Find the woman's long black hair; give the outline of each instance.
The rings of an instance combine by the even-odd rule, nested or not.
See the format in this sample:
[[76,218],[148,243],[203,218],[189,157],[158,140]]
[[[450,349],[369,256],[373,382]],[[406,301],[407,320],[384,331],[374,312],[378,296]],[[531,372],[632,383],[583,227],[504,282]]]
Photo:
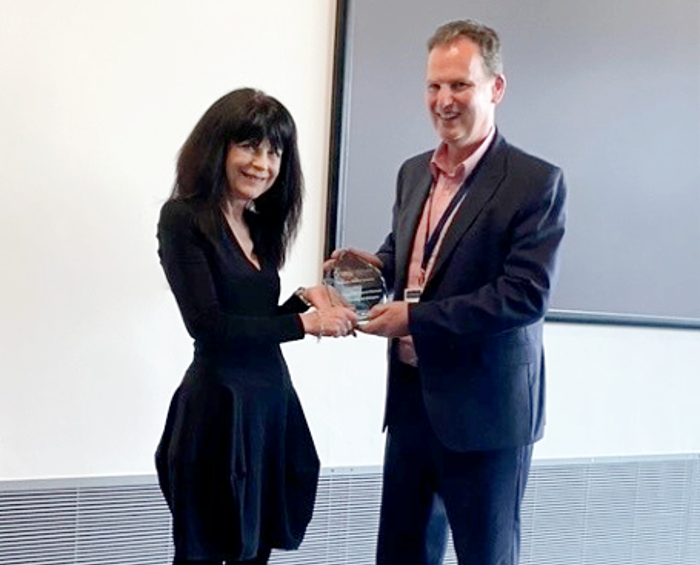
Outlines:
[[225,169],[226,158],[231,144],[247,142],[257,144],[267,139],[275,150],[281,151],[282,156],[279,175],[270,189],[255,200],[255,211],[246,211],[245,218],[249,226],[257,255],[270,261],[278,268],[283,265],[300,223],[304,185],[298,153],[296,126],[290,113],[278,100],[258,90],[244,88],[228,93],[213,104],[201,118],[179,152],[176,179],[170,199],[191,201],[197,209],[197,221],[201,229],[216,241],[223,225],[222,204],[227,192],[227,183]]

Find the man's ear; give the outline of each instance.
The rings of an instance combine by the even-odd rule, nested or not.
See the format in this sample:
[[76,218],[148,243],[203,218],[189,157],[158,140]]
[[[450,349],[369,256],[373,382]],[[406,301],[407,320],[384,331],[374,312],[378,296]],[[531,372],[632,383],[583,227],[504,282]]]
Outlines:
[[496,104],[500,103],[503,98],[505,94],[506,86],[506,80],[504,75],[500,74],[495,77],[492,88],[492,103]]

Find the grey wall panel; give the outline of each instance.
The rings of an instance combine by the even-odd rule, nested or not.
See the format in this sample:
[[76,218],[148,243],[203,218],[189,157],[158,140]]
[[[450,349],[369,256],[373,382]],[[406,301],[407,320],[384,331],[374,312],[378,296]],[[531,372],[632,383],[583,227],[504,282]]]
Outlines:
[[347,0],[345,68],[341,81],[344,104],[335,125],[339,128],[338,181],[330,190],[338,190],[337,231],[330,235],[337,245],[375,250],[388,232],[396,171],[403,160],[436,144],[423,103],[423,86],[427,39],[439,24],[458,18],[476,18],[494,27],[502,37],[508,89],[496,119],[507,140],[564,168],[569,186],[569,218],[560,282],[552,303],[555,311],[641,317],[700,322],[700,0],[592,0],[584,3],[555,0],[438,0],[430,3],[423,0]]

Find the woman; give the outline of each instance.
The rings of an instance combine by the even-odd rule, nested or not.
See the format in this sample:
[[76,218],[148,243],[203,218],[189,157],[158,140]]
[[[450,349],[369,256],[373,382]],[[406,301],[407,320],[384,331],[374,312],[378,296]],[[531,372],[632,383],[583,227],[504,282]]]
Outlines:
[[172,400],[156,459],[160,485],[172,513],[176,564],[267,563],[271,548],[293,549],[299,546],[312,513],[320,464],[307,424],[280,350],[280,343],[303,338],[305,334],[343,336],[351,332],[357,317],[348,307],[331,305],[328,290],[320,286],[299,291],[279,307],[280,282],[278,274],[299,224],[303,185],[293,119],[285,107],[273,98],[253,89],[239,89],[224,96],[207,110],[181,149],[177,164],[177,177],[171,197],[162,208],[158,227],[159,257],[189,333],[194,338],[194,358]]

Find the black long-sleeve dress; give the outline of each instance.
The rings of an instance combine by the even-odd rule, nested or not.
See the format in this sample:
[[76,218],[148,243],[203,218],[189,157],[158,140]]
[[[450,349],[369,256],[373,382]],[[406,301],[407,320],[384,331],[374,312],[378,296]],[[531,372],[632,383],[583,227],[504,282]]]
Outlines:
[[208,237],[196,224],[193,205],[183,201],[169,201],[163,206],[158,226],[159,256],[188,331],[194,340],[194,358],[172,400],[163,434],[156,453],[156,464],[160,485],[172,513],[176,559],[253,559],[260,548],[294,549],[300,544],[313,510],[320,464],[310,432],[280,349],[280,343],[305,336],[298,314],[306,308],[296,296],[278,307],[280,284],[277,269],[260,256],[260,270],[247,259],[224,220],[217,238]]

